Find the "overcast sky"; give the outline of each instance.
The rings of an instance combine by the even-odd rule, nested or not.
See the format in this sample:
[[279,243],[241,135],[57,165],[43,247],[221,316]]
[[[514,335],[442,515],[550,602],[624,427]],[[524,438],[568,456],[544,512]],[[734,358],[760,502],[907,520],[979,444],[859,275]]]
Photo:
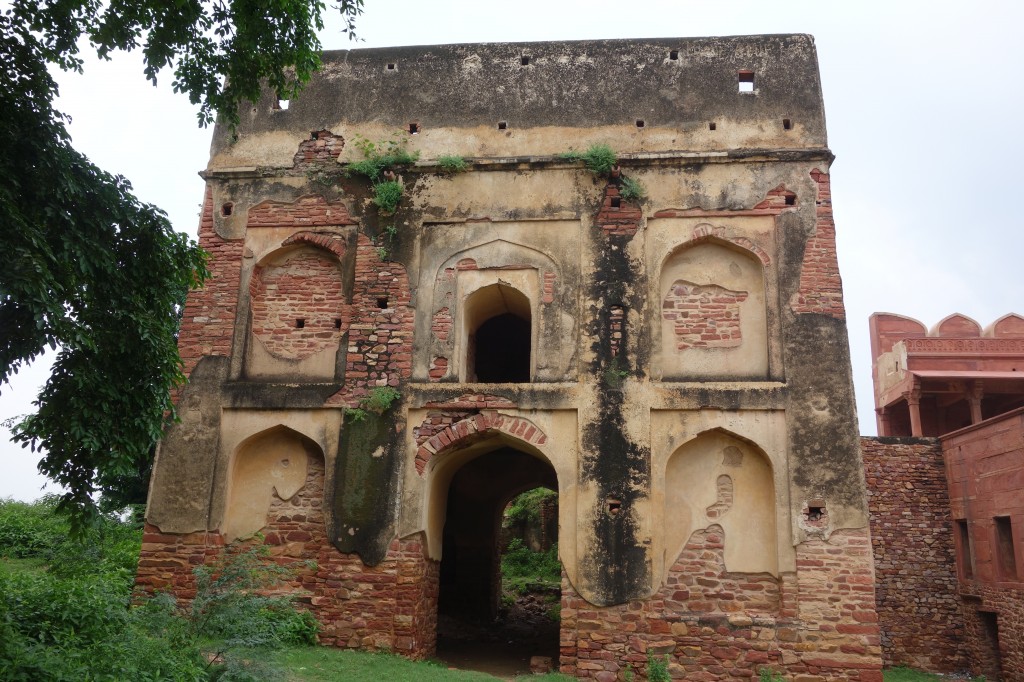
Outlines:
[[[837,157],[832,169],[832,186],[861,432],[875,434],[866,318],[876,310],[913,316],[930,326],[955,311],[986,325],[1008,312],[1024,313],[1021,273],[1024,238],[1019,226],[1020,181],[1015,170],[1023,155],[1024,43],[1020,35],[1024,3],[991,1],[785,2],[673,1],[581,2],[538,1],[366,0],[366,11],[357,24],[363,42],[354,45],[332,25],[321,36],[326,49],[448,43],[705,36],[774,33],[808,33],[815,36],[825,99],[830,147]],[[195,235],[204,186],[196,173],[206,166],[211,130],[197,128],[194,108],[171,90],[168,74],[155,89],[144,80],[139,55],[120,55],[111,63],[88,62],[84,76],[62,74],[60,109],[72,116],[71,132],[76,147],[104,169],[128,177],[140,198],[164,208],[177,229]],[[0,497],[36,498],[44,482],[35,471],[35,458],[7,441],[10,433],[0,428]],[[43,361],[0,388],[0,420],[26,412],[47,371]]]

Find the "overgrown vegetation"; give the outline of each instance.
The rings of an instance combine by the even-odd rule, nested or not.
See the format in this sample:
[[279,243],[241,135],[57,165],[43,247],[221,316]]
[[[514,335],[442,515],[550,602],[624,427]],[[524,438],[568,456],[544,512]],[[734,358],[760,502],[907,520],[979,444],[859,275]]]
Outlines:
[[778,674],[773,670],[766,667],[762,667],[758,670],[759,682],[786,682],[785,678],[780,674]]
[[572,150],[556,155],[560,158],[569,161],[582,161],[587,170],[596,176],[606,177],[618,184],[621,198],[627,201],[638,202],[646,199],[646,189],[637,179],[622,175],[618,167],[617,156],[610,146],[606,144],[594,144],[583,152]]
[[359,402],[357,408],[350,408],[345,411],[346,417],[353,422],[364,421],[370,412],[380,415],[387,411],[401,396],[398,390],[390,386],[374,387],[366,397]]
[[506,551],[502,556],[501,565],[503,584],[503,590],[511,595],[518,595],[532,592],[560,589],[561,573],[561,565],[557,554],[557,542],[545,551],[535,551],[526,546],[520,538],[514,538],[510,542]]
[[557,500],[557,491],[542,487],[538,487],[520,494],[511,501],[505,511],[505,518],[509,524],[522,523],[539,524],[541,520],[541,509],[543,505]]
[[[884,682],[947,682],[950,678],[946,676],[922,672],[904,667],[895,667],[883,671],[883,676]],[[971,678],[971,682],[985,682],[985,676],[980,676],[975,678]]]
[[357,135],[353,144],[366,158],[348,164],[345,171],[347,175],[355,174],[364,176],[370,180],[374,203],[382,215],[391,215],[396,211],[404,192],[404,187],[394,174],[394,168],[411,165],[419,158],[419,152],[409,152],[406,146],[406,140],[400,133],[396,133],[390,140],[374,142]]
[[585,151],[581,152],[573,150],[559,154],[558,157],[568,161],[582,161],[587,170],[595,175],[602,176],[609,176],[616,165],[617,161],[616,154],[608,144],[594,144]]
[[669,664],[669,659],[668,655],[658,656],[648,651],[647,660],[647,676],[648,682],[671,682],[671,677],[668,670]]
[[437,158],[437,164],[444,172],[453,174],[463,172],[469,169],[469,163],[461,156],[457,155],[443,155]]
[[639,181],[627,176],[623,176],[621,180],[620,191],[620,195],[625,201],[638,202],[646,198],[646,189]]
[[82,680],[245,680],[280,679],[280,671],[267,665],[264,650],[287,644],[308,644],[314,642],[318,626],[310,614],[294,610],[286,598],[261,596],[258,591],[279,579],[285,569],[263,561],[264,546],[234,548],[218,564],[197,570],[197,596],[188,607],[180,607],[169,594],[158,595],[132,606],[132,590],[142,530],[119,515],[102,514],[81,541],[70,539],[68,520],[57,513],[55,497],[31,504],[0,499],[0,617],[0,679],[13,681]]

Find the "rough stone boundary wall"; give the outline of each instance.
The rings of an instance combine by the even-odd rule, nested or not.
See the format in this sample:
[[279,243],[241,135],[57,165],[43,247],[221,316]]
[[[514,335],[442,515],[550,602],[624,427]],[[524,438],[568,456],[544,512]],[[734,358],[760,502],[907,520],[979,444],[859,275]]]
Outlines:
[[862,437],[861,446],[866,476],[876,579],[876,602],[882,633],[883,662],[887,666],[907,666],[934,672],[953,672],[965,668],[963,645],[964,623],[957,593],[957,578],[950,506],[942,450],[938,441],[933,439],[878,438]]
[[[669,575],[667,583],[650,599],[609,607],[594,607],[580,598],[563,574],[560,672],[581,678],[609,682],[624,679],[629,666],[640,680],[649,654],[667,656],[671,678],[708,682],[757,678],[760,668],[769,668],[797,682],[883,682],[879,660],[879,634],[874,607],[870,545],[867,529],[835,531],[828,541],[814,537],[798,546],[797,571],[769,581],[766,574],[725,574],[719,526],[694,533]],[[700,586],[699,599],[689,600],[692,585]],[[770,581],[775,595],[767,594]]]

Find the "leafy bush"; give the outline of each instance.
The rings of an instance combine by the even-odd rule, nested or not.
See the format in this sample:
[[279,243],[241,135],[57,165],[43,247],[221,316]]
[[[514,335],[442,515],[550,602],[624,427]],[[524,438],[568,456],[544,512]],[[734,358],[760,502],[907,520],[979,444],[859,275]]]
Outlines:
[[558,558],[557,543],[546,551],[536,552],[525,546],[520,538],[513,538],[501,559],[501,569],[504,589],[516,593],[528,592],[537,587],[556,587],[560,585],[561,577],[561,564]]
[[374,387],[366,397],[361,400],[358,408],[350,408],[345,411],[346,416],[353,422],[365,421],[368,411],[380,415],[387,411],[396,400],[400,399],[401,395],[397,389],[389,386]]
[[511,501],[505,512],[508,521],[512,523],[539,523],[541,516],[541,508],[545,501],[553,499],[557,500],[557,493],[547,488],[539,487],[520,494]]
[[[266,561],[266,546],[230,548],[218,563],[197,569],[197,594],[189,609],[180,609],[170,595],[157,595],[133,607],[131,597],[141,533],[136,525],[112,515],[102,516],[80,543],[53,529],[68,529],[51,499],[32,504],[2,502],[0,512],[6,530],[5,552],[7,556],[45,556],[50,563],[48,571],[0,570],[0,679],[13,681],[84,680],[183,681],[280,679],[279,671],[270,671],[253,648],[314,643],[319,625],[310,614],[294,610],[286,598],[265,596],[260,592],[288,573],[287,569]],[[40,549],[40,536],[49,537],[50,549]]]
[[46,556],[51,549],[66,538],[69,528],[67,521],[55,513],[58,500],[57,496],[49,495],[32,504],[6,499],[0,500],[0,557],[26,558]]
[[621,183],[620,194],[623,200],[636,202],[641,201],[646,198],[646,190],[640,182],[632,178],[623,176]]
[[400,181],[393,180],[376,183],[373,186],[374,197],[373,201],[378,207],[381,213],[389,215],[395,212],[404,192],[404,187]]
[[671,678],[668,671],[669,659],[667,655],[659,657],[648,651],[647,660],[647,678],[649,682],[671,682]]

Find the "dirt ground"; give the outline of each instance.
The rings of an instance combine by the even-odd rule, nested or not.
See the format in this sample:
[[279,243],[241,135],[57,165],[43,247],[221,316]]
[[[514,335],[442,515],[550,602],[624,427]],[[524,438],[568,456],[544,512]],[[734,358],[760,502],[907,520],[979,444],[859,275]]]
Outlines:
[[488,673],[502,679],[512,680],[516,676],[530,673],[530,660],[534,655],[551,657],[553,667],[557,670],[559,647],[559,622],[549,616],[552,604],[542,595],[528,594],[520,597],[492,623],[473,623],[445,616],[439,616],[437,658],[451,667]]

